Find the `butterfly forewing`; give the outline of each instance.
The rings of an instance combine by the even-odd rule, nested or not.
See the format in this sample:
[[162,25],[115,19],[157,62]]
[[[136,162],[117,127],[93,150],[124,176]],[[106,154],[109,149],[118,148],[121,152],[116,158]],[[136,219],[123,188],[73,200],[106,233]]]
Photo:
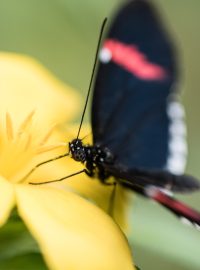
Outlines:
[[100,55],[101,62],[98,70],[94,88],[92,107],[92,124],[94,143],[108,148],[114,154],[116,167],[120,164],[125,168],[135,168],[156,169],[165,168],[168,156],[169,130],[170,119],[167,113],[167,107],[170,100],[170,93],[174,92],[173,86],[177,75],[173,47],[169,35],[165,30],[162,23],[158,18],[157,13],[147,1],[139,0],[129,2],[115,18],[107,37],[104,42]]

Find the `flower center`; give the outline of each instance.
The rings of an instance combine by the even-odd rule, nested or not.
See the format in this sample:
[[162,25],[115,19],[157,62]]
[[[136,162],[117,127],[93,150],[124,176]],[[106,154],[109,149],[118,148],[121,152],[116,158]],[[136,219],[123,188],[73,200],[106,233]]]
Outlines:
[[0,175],[1,175],[8,180],[13,183],[19,183],[24,176],[27,172],[35,163],[35,159],[40,160],[38,156],[43,153],[54,149],[61,146],[61,144],[48,145],[47,142],[52,134],[53,128],[52,128],[42,135],[38,134],[39,133],[36,128],[34,129],[33,117],[36,113],[31,112],[18,127],[15,127],[11,117],[9,113],[6,114],[5,127],[0,132],[1,141],[0,142]]

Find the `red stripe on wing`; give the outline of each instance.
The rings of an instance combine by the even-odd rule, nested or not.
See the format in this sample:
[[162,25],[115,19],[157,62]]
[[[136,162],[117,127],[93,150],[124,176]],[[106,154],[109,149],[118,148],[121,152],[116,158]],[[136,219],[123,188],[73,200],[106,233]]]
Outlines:
[[147,58],[143,53],[139,51],[137,47],[133,45],[127,45],[118,41],[111,39],[107,39],[104,44],[103,48],[109,50],[110,54],[111,52],[111,57],[112,61],[131,73],[140,79],[145,80],[162,80],[166,78],[167,74],[166,70],[162,67],[157,64],[150,62]]
[[149,197],[166,207],[179,216],[185,217],[186,218],[192,222],[197,224],[200,225],[200,213],[190,207],[166,194],[157,188],[153,188],[150,192],[148,192]]

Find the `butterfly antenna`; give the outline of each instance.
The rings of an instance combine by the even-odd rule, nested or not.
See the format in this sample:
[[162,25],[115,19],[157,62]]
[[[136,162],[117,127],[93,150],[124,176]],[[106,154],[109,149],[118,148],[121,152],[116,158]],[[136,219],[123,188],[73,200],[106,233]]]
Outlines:
[[87,95],[84,108],[81,119],[80,124],[77,135],[77,140],[79,137],[80,133],[84,117],[88,102],[89,96],[90,96],[91,88],[92,84],[95,71],[95,70],[97,63],[98,54],[100,46],[103,33],[107,19],[108,18],[105,18],[102,24],[100,33],[97,47],[95,56],[95,60],[94,63],[91,77],[89,86]]
[[[100,33],[98,42],[97,51],[96,49],[95,59],[94,63],[91,77],[90,82],[86,99],[84,109],[82,115],[80,124],[77,136],[77,140],[78,139],[82,125],[84,117],[88,102],[89,96],[91,91],[91,87],[93,79],[96,66],[97,62],[98,54],[100,46],[103,33],[107,19],[108,18],[105,18],[102,24]],[[38,164],[29,171],[29,172],[20,180],[23,181],[29,177],[37,168],[45,164],[62,158],[69,155],[69,153],[62,155],[45,161]],[[44,182],[45,183],[29,183],[32,184],[45,184],[47,183],[61,181],[69,177],[64,177],[64,178],[56,180]],[[70,175],[70,177],[74,175],[76,175],[76,173],[74,174]],[[84,172],[82,171],[80,172],[77,173],[78,174]]]
[[87,134],[82,138],[81,137],[81,141],[82,141],[92,134],[91,132]]

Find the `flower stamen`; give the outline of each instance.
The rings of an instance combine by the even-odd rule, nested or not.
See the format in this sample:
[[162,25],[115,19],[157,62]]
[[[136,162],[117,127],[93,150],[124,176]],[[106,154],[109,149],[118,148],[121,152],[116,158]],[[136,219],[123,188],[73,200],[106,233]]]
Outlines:
[[35,113],[35,110],[34,110],[30,112],[21,124],[18,130],[18,134],[16,135],[20,136],[23,132],[24,133],[27,128],[31,125],[33,117]]
[[30,134],[28,134],[27,137],[27,141],[24,148],[24,151],[27,151],[31,144],[31,142],[32,138]]
[[41,154],[46,152],[51,151],[60,147],[66,146],[66,143],[60,142],[62,143],[58,143],[54,145],[51,145],[43,146],[37,149],[36,154],[36,155]]
[[53,125],[48,131],[44,137],[39,144],[42,145],[44,145],[50,137],[54,130],[56,125]]
[[14,140],[12,139],[14,138],[13,125],[12,120],[10,115],[7,111],[6,116],[6,132],[8,141]]

